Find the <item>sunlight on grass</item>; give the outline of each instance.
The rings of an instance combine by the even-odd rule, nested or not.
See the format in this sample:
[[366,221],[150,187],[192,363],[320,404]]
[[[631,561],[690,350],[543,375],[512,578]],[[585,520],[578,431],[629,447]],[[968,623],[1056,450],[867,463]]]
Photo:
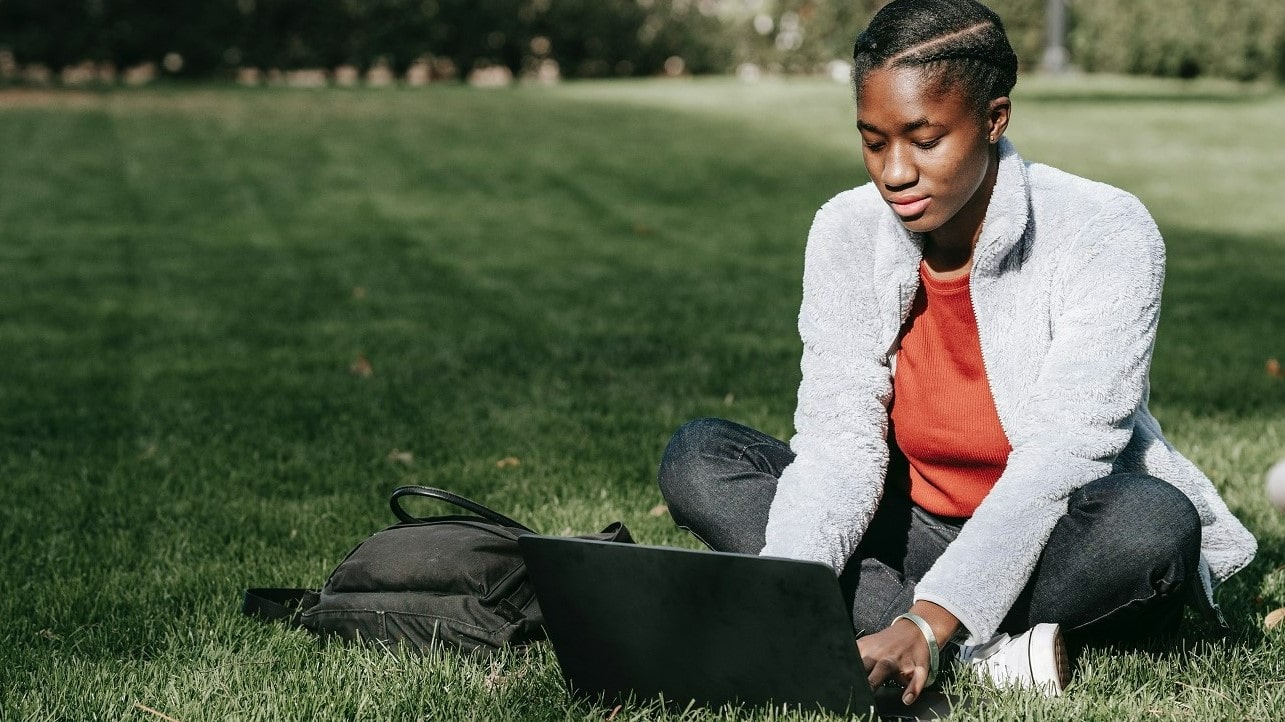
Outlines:
[[[1126,188],[1145,201],[1154,214],[1170,223],[1205,230],[1267,234],[1278,240],[1285,223],[1285,204],[1273,201],[1271,189],[1280,188],[1280,169],[1285,163],[1285,144],[1275,141],[1285,130],[1285,94],[1273,87],[1214,80],[1185,81],[1106,76],[1055,78],[1022,76],[1014,93],[1014,119],[1008,133],[1026,158]],[[841,152],[852,160],[854,186],[865,180],[854,123],[855,111],[848,86],[828,80],[796,81],[769,80],[753,84],[708,79],[666,82],[576,83],[557,92],[584,101],[635,104],[732,119],[790,138],[790,144],[815,145]],[[789,166],[788,154],[777,161]]]

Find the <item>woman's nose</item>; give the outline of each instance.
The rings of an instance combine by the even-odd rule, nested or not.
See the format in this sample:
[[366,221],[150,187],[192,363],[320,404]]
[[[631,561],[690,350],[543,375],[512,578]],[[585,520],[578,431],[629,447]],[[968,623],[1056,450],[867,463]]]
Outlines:
[[914,163],[910,150],[898,144],[893,144],[888,148],[880,180],[888,189],[898,189],[913,185],[917,180],[917,168]]

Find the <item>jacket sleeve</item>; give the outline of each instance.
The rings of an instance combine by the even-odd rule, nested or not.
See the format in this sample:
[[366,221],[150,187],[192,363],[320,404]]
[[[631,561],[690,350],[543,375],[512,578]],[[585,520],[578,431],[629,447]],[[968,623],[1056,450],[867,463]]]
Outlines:
[[769,515],[762,554],[824,562],[839,572],[860,540],[878,504],[888,461],[887,410],[892,388],[886,348],[881,347],[873,274],[873,253],[853,238],[862,230],[851,209],[840,212],[842,195],[818,211],[807,240],[799,330],[803,346],[801,374],[791,447],[797,457],[782,473]]
[[[956,614],[976,642],[992,637],[1030,577],[1055,524],[1066,511],[1068,497],[1081,486],[1110,474],[1114,460],[1132,437],[1134,413],[1144,401],[1158,320],[1164,273],[1164,242],[1146,209],[1132,196],[1120,191],[1082,227],[1053,278],[1050,292],[1056,294],[1051,321],[1051,340],[1031,393],[1022,403],[1008,431],[1012,448],[1004,473],[960,533],[916,587],[916,598],[936,602]],[[1023,353],[1023,349],[1005,349],[999,353]]]

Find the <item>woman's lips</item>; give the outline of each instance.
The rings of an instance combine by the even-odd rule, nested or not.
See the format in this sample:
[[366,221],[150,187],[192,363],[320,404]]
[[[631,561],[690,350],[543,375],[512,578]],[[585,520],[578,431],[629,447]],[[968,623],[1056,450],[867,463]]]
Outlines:
[[893,209],[900,217],[905,218],[916,216],[924,212],[930,202],[930,197],[925,196],[923,197],[910,197],[899,199],[892,199],[889,202]]

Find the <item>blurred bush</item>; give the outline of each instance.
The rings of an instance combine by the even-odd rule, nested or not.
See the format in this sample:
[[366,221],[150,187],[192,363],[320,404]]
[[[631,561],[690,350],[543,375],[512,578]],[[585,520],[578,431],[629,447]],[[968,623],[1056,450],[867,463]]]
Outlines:
[[1232,2],[1210,2],[1206,0],[1132,0],[1126,4],[1114,0],[1074,0],[1069,48],[1074,62],[1086,70],[1183,77],[1214,76],[1244,80],[1267,79],[1285,80],[1285,0],[1236,0]]
[[734,45],[734,60],[738,66],[749,64],[767,72],[818,72],[830,61],[850,59],[853,39],[877,8],[887,3],[874,0],[732,0],[722,3],[721,16]]
[[248,66],[262,69],[325,68],[347,65],[366,68],[381,62],[399,73],[423,58],[447,59],[450,66],[466,73],[475,66],[504,65],[516,73],[545,58],[556,60],[567,74],[582,76],[655,74],[674,56],[682,57],[684,71],[717,73],[731,65],[731,34],[719,15],[720,0],[210,0],[180,4],[167,0],[0,0],[0,47],[11,51],[18,63],[43,63],[55,70],[87,60],[124,66],[173,58],[165,69],[179,76],[211,76]]
[[[818,72],[835,60],[848,60],[853,36],[886,0],[207,0],[179,3],[168,0],[0,0],[0,46],[19,64],[43,64],[55,71],[85,61],[122,67],[159,62],[167,73],[191,77],[230,76],[239,68],[278,69],[386,66],[399,75],[415,64],[428,64],[439,76],[497,64],[516,74],[532,73],[552,60],[566,77],[649,75],[664,72]],[[1285,78],[1285,0],[1246,0],[1212,3],[1202,0],[1069,0],[1071,27],[1068,43],[1074,63],[1087,70],[1182,76],[1211,75],[1241,79]],[[990,0],[1003,18],[1024,67],[1036,67],[1043,50],[1045,0]]]

